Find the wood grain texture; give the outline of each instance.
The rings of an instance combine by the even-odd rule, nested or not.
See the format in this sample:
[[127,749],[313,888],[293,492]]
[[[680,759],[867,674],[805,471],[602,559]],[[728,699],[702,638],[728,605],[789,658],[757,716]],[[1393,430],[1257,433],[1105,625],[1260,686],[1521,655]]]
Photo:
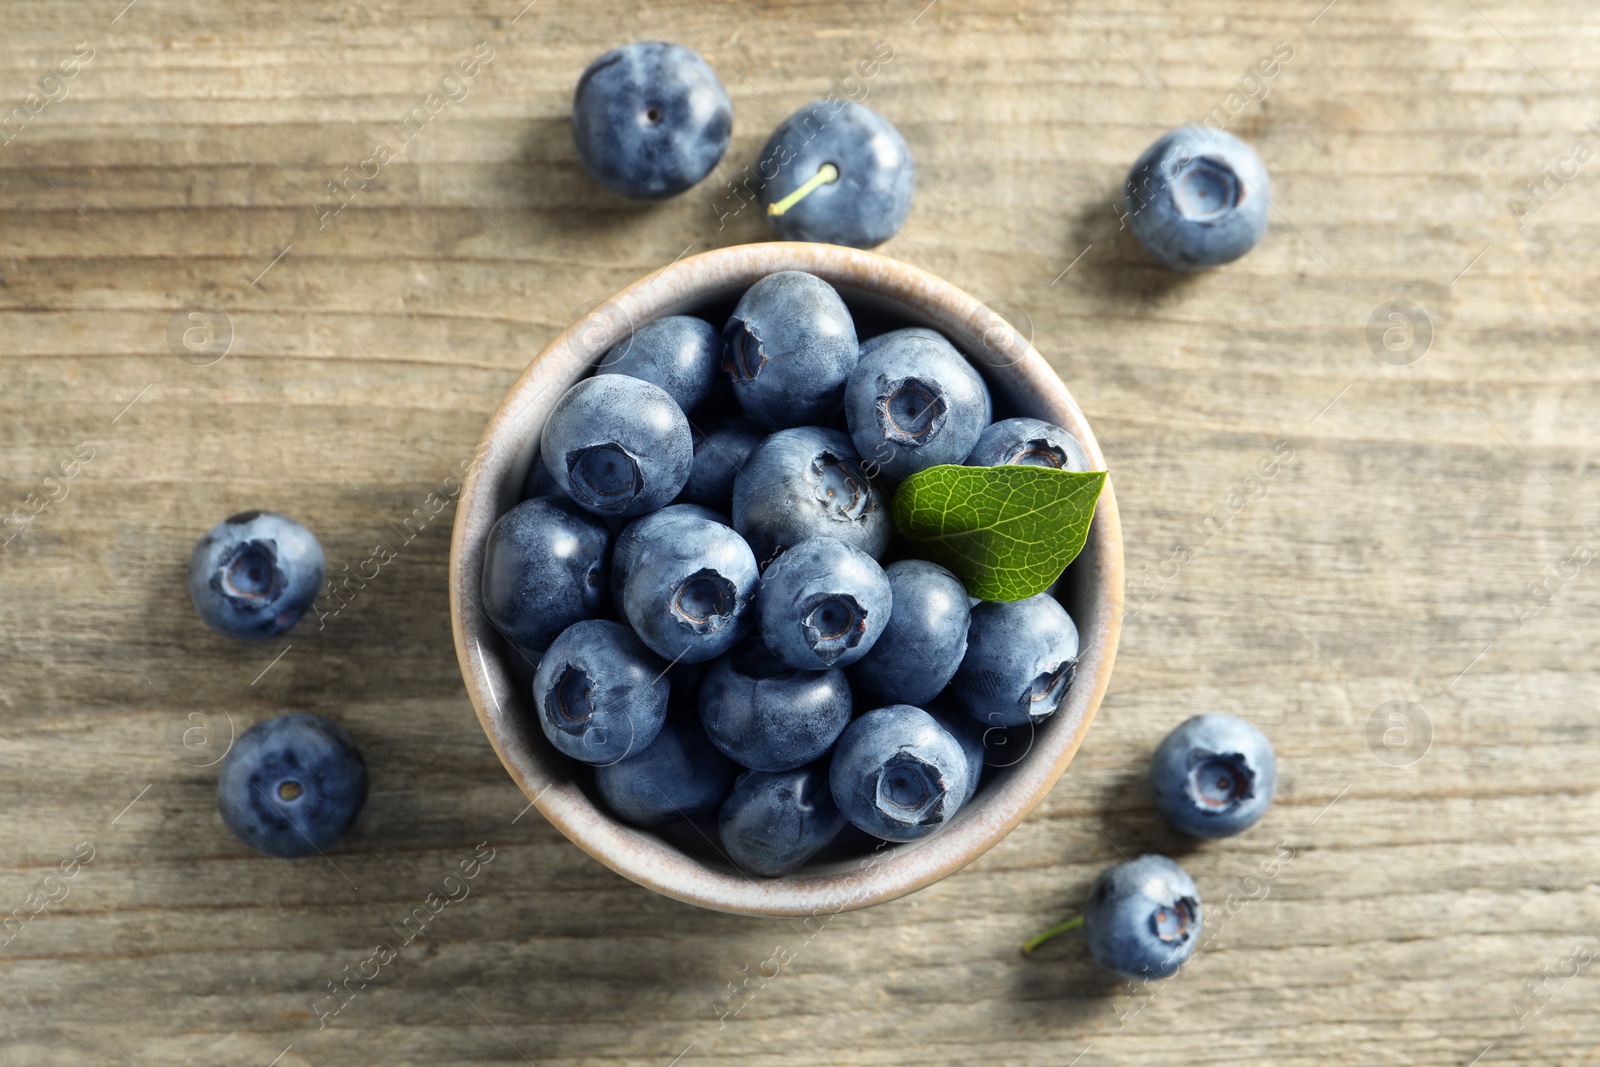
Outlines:
[[[9,0],[0,7],[0,110],[26,108],[0,152],[0,484],[5,510],[55,496],[0,553],[0,913],[61,897],[0,937],[0,1065],[693,1064],[1590,1064],[1599,1062],[1600,774],[1596,762],[1600,597],[1593,460],[1600,442],[1597,167],[1570,161],[1591,120],[1600,10],[1576,0],[1519,6],[1499,0],[1240,0],[1217,8],[1144,0],[807,1],[419,0],[412,2]],[[724,198],[778,120],[848,77],[882,40],[894,57],[858,86],[913,145],[920,181],[910,224],[882,250],[940,274],[1016,318],[1071,385],[1111,457],[1129,545],[1130,617],[1110,694],[1082,751],[1042,809],[969,869],[905,900],[806,927],[702,912],[661,899],[607,872],[530,813],[477,728],[456,670],[445,609],[449,511],[425,526],[340,615],[262,648],[227,643],[202,629],[182,585],[189,546],[218,517],[257,505],[291,512],[318,531],[334,569],[363,560],[471,453],[487,414],[530,356],[582,308],[684,252],[766,238],[761,220]],[[571,87],[587,60],[624,39],[673,38],[704,51],[735,99],[736,135],[718,179],[660,206],[622,204],[581,175],[566,126]],[[1225,269],[1181,279],[1148,264],[1112,210],[1124,168],[1163,129],[1223,107],[1243,84],[1229,128],[1256,143],[1276,183],[1272,232],[1251,256]],[[366,751],[375,791],[357,832],[325,862],[269,863],[230,841],[214,812],[215,757],[228,731],[290,707],[342,721]],[[1022,960],[1020,941],[1076,906],[1099,868],[1145,849],[1180,857],[1206,894],[1213,937],[1180,979],[1133,991],[1100,975],[1071,938]],[[1280,800],[1252,834],[1194,848],[1159,824],[1140,776],[1159,736],[1200,710],[1247,715],[1278,743]],[[479,41],[495,56],[334,218],[326,183],[356,167]],[[320,1030],[316,1006],[486,841],[494,860]],[[203,368],[177,359],[166,338],[175,310],[196,299],[225,308],[234,336],[227,358]],[[1426,355],[1403,367],[1374,358],[1367,321],[1391,299],[1422,304],[1434,328]],[[1368,724],[1388,701],[1414,702],[1432,747],[1401,767],[1375,756]],[[82,43],[94,55],[32,115],[26,96]],[[1542,206],[1517,220],[1507,205],[1550,167]],[[1281,41],[1294,52],[1270,80],[1245,77]],[[69,881],[44,882],[84,841],[94,853]],[[94,455],[69,481],[44,482],[83,446]],[[1293,451],[1269,479],[1258,472],[1281,441]],[[1262,875],[1281,841],[1295,858]]]

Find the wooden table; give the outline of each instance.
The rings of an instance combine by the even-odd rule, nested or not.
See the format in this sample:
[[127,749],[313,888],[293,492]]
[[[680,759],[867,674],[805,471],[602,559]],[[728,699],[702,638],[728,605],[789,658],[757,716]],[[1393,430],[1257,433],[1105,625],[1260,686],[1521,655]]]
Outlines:
[[[1600,838],[1596,491],[1586,468],[1600,446],[1597,363],[1594,61],[1600,12],[1577,0],[1522,7],[1500,0],[1244,0],[1217,8],[1140,0],[640,4],[506,0],[316,3],[305,0],[8,0],[0,10],[1,104],[0,263],[0,439],[6,508],[0,760],[0,1065],[801,1064],[1591,1064],[1599,1062]],[[679,255],[768,236],[715,180],[660,206],[624,204],[584,178],[568,133],[569,92],[586,61],[616,43],[655,36],[698,47],[723,76],[738,113],[722,181],[739,178],[779,119],[830,89],[865,99],[904,131],[920,166],[914,215],[883,251],[942,275],[1015,318],[1068,381],[1106,444],[1128,534],[1131,616],[1110,695],[1084,748],[1043,808],[972,867],[906,900],[836,918],[821,932],[678,906],[605,871],[527,809],[472,718],[451,648],[445,578],[451,511],[439,515],[336,616],[257,648],[204,631],[183,587],[189,546],[219,517],[254,506],[290,511],[319,532],[336,575],[362,561],[469,456],[487,414],[530,356],[588,304]],[[342,721],[367,752],[374,794],[354,836],[325,862],[270,863],[232,842],[214,812],[215,761],[230,731],[289,707]],[[1275,178],[1272,232],[1247,260],[1195,278],[1147,263],[1114,211],[1124,168],[1163,128],[1208,115],[1256,144]],[[1098,869],[1148,849],[1179,857],[1206,894],[1209,943],[1179,979],[1136,990],[1105,978],[1070,937],[1024,960],[1019,942],[1078,906]],[[1157,738],[1201,710],[1243,714],[1273,735],[1283,768],[1277,806],[1251,834],[1195,848],[1156,819],[1141,775]],[[390,963],[368,962],[483,841],[493,857]],[[795,955],[775,978],[758,977],[780,944]],[[343,1002],[328,985],[377,970]]]

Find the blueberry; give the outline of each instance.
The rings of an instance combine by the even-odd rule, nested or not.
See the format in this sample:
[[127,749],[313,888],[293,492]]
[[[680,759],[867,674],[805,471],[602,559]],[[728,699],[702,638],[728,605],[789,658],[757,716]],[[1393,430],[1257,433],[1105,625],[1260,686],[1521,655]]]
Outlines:
[[842,670],[796,670],[779,661],[758,638],[751,638],[711,665],[699,689],[700,718],[712,743],[737,763],[756,770],[777,771],[794,769],[825,754],[848,724],[852,713],[851,689]]
[[523,502],[501,516],[489,533],[485,546],[481,591],[484,612],[507,639],[530,651],[542,651],[567,626],[600,613],[605,603],[607,551],[612,538],[605,524],[562,497],[539,497]]
[[1158,809],[1176,829],[1196,837],[1221,838],[1236,834],[1257,823],[1271,804],[1276,784],[1276,760],[1272,744],[1258,728],[1242,720],[1225,714],[1203,714],[1189,718],[1169,733],[1156,750],[1149,770]]
[[284,633],[298,622],[316,598],[324,582],[326,566],[323,551],[316,537],[304,526],[278,513],[254,511],[237,514],[217,524],[196,542],[189,562],[189,591],[196,610],[207,625],[220,634],[244,640],[262,640]]
[[694,457],[688,421],[670,395],[654,384],[620,374],[606,374],[579,381],[557,403],[546,421],[541,438],[541,454],[554,479],[579,505],[596,514],[633,517],[662,507],[678,495],[688,478]]
[[843,667],[862,659],[881,635],[892,613],[892,586],[874,559],[850,544],[830,538],[812,538],[793,546],[767,567],[762,579],[762,593],[758,604],[761,635],[768,648],[785,664],[803,670]]
[[636,519],[623,528],[616,537],[610,561],[610,587],[614,603],[618,610],[622,610],[625,586],[643,544],[663,525],[677,523],[687,519],[701,519],[728,525],[726,518],[712,509],[692,504],[675,504]]
[[738,769],[710,744],[695,717],[669,716],[654,740],[642,750],[619,761],[597,767],[595,774],[597,788],[609,808],[621,819],[636,826],[652,828],[718,807],[727,795]]
[[650,382],[665,390],[684,412],[692,411],[711,395],[719,371],[721,351],[721,336],[713,325],[697,317],[681,315],[666,317],[649,322],[610,350],[596,369],[597,374],[622,374]]
[[[821,100],[805,106],[778,126],[762,152],[763,167],[777,169],[777,175],[759,190],[758,198],[774,231],[782,238],[871,248],[889,239],[902,227],[910,211],[915,184],[915,167],[909,147],[895,126],[865,106],[854,102]],[[797,202],[783,203],[811,184]],[[773,214],[773,205],[780,205],[781,214]]]
[[869,469],[874,467],[897,481],[930,466],[959,463],[970,453],[990,419],[988,395],[976,370],[947,343],[911,335],[887,341],[858,363],[846,386],[845,407],[853,443]]
[[738,777],[721,810],[719,824],[721,840],[730,859],[745,872],[771,877],[789,874],[835,838],[847,823],[832,797],[825,763],[780,772],[748,771]]
[[823,421],[841,407],[846,382],[859,357],[853,317],[836,291],[822,279],[804,272],[787,271],[771,274],[751,286],[740,299],[723,332],[722,367],[728,374],[740,406],[751,419],[770,428],[788,428]]
[[535,456],[525,477],[519,500],[526,500],[542,496],[556,496],[567,497],[565,492],[539,457]]
[[967,793],[968,778],[967,757],[958,741],[927,712],[908,705],[894,705],[870,711],[852,721],[837,743],[830,767],[831,792],[845,818],[863,831],[888,841],[907,842],[929,835],[953,817]]
[[548,648],[535,672],[533,693],[544,734],[560,752],[584,762],[601,766],[640,752],[655,739],[665,721],[670,685],[666,675],[667,664],[650,651],[625,625],[605,620],[583,620],[565,629]]
[[892,610],[887,626],[869,651],[850,668],[852,686],[878,704],[904,703],[924,707],[944,690],[959,667],[966,652],[970,612],[968,595],[960,580],[950,571],[932,562],[908,558],[890,564],[884,571],[891,588]]
[[1130,226],[1148,252],[1168,268],[1194,270],[1228,263],[1244,255],[1259,242],[1267,229],[1270,206],[1270,180],[1261,159],[1250,146],[1229,133],[1203,126],[1187,126],[1167,133],[1147,148],[1134,164],[1125,182],[1124,204]]
[[777,432],[764,439],[750,454],[734,482],[732,517],[734,526],[763,563],[800,541],[821,535],[846,542],[876,558],[886,549],[893,526],[888,505],[861,467],[859,458],[846,435],[834,430],[806,427]]
[[1082,445],[1065,429],[1036,419],[1019,417],[999,421],[985,429],[964,462],[968,466],[990,466],[1029,465],[1078,472],[1088,472],[1091,468],[1087,454]]
[[1075,624],[1059,603],[1047,594],[1012,602],[981,602],[971,610],[967,652],[950,685],[950,692],[975,719],[989,726],[1018,726],[1039,721],[1055,712],[1074,679],[1080,640]]
[[1160,979],[1170,977],[1193,955],[1202,927],[1201,900],[1193,879],[1177,864],[1163,856],[1147,854],[1104,870],[1093,883],[1084,912],[1083,927],[1086,944],[1097,965],[1124,978]]
[[674,42],[644,41],[614,49],[598,57],[586,68],[577,85],[572,111],[573,133],[580,160],[591,175],[606,188],[634,199],[659,200],[679,194],[702,180],[724,156],[732,129],[732,105],[718,77],[699,54]]
[[724,653],[747,634],[755,622],[751,604],[760,578],[755,558],[745,541],[728,526],[712,519],[690,516],[658,525],[639,538],[627,577],[620,606],[641,640],[655,652],[673,662],[704,662]]
[[975,795],[985,768],[989,747],[987,743],[989,731],[975,721],[951,700],[941,698],[929,703],[926,709],[958,742],[966,759],[968,777],[966,790],[960,801],[960,805],[966,804]]
[[368,773],[360,752],[342,727],[320,716],[300,711],[263,720],[242,733],[221,762],[216,801],[223,822],[239,841],[265,854],[280,858],[297,858],[332,848],[349,831],[363,808],[368,792]]
[[748,419],[725,419],[713,425],[704,434],[691,426],[690,430],[694,435],[694,467],[689,473],[689,480],[678,499],[712,508],[727,510],[733,506],[733,479],[743,468],[746,461],[768,432]]

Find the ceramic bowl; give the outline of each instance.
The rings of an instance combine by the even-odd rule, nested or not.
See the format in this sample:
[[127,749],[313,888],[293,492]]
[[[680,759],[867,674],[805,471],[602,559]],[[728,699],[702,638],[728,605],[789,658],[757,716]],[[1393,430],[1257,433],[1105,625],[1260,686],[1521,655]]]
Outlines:
[[453,634],[465,685],[482,727],[509,774],[548,820],[601,863],[642,885],[690,904],[733,913],[789,916],[834,913],[899,898],[954,872],[996,844],[1041,802],[1080,746],[1109,683],[1122,615],[1123,553],[1117,505],[1108,479],[1085,548],[1056,589],[1079,628],[1082,644],[1076,678],[1061,708],[1023,739],[1011,739],[1010,757],[995,748],[978,795],[941,831],[917,843],[873,848],[864,841],[860,855],[816,861],[792,875],[776,878],[747,877],[723,861],[702,831],[644,832],[615,819],[598,800],[590,774],[551,749],[534,717],[524,671],[514,670],[502,640],[479,606],[484,541],[497,518],[517,502],[547,414],[563,393],[633,329],[660,316],[700,312],[720,326],[741,291],[768,274],[785,270],[810,271],[836,287],[861,320],[881,329],[920,324],[940,330],[979,367],[995,392],[997,409],[1043,419],[1071,430],[1100,470],[1105,461],[1089,425],[1060,378],[1025,338],[978,300],[933,275],[881,255],[830,245],[773,242],[720,249],[678,261],[628,286],[566,329],[532,360],[491,417],[461,490],[449,561]]

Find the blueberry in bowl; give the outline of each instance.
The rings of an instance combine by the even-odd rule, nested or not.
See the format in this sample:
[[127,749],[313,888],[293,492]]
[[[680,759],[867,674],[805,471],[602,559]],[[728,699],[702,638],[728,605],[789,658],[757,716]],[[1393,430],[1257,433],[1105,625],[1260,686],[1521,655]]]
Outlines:
[[[556,338],[530,365],[496,411],[462,492],[451,552],[451,609],[458,656],[474,710],[503,764],[544,816],[603,863],[654,890],[700,906],[747,914],[792,915],[868,906],[903,895],[952,872],[996,843],[1044,797],[1081,743],[1107,684],[1117,636],[1122,570],[1114,495],[1102,490],[1081,552],[1049,590],[1078,640],[1070,656],[1048,641],[1006,676],[1009,704],[1029,695],[1024,727],[993,726],[958,699],[955,682],[973,651],[972,622],[985,606],[962,593],[971,576],[909,584],[900,632],[895,573],[961,568],[933,561],[891,507],[909,484],[931,477],[1005,481],[1027,463],[987,471],[965,466],[978,438],[952,443],[949,459],[897,481],[858,450],[848,431],[844,395],[867,335],[878,353],[910,339],[964,359],[980,380],[978,431],[993,419],[1034,418],[1078,442],[1094,479],[1105,465],[1083,415],[1042,357],[980,302],[926,273],[867,252],[815,243],[727,248],[682,259],[615,295],[601,314]],[[603,353],[630,354],[639,332],[655,321],[687,314],[723,327],[719,385],[689,413],[666,389],[650,406],[669,401],[689,423],[689,477],[631,514],[591,511],[552,478],[535,487],[595,518],[612,534],[594,614],[567,625],[611,631],[555,640],[528,682],[524,660],[483,612],[482,579],[494,522],[517,505],[534,464],[561,468],[560,449],[610,442],[636,456],[645,485],[644,461],[674,452],[666,434],[653,449],[625,439],[643,405],[599,404],[554,448],[541,441],[563,396],[579,382],[632,379],[660,390],[643,362],[631,374],[595,373]],[[661,613],[627,597],[628,585],[659,560],[663,579],[694,575],[696,535],[711,523],[746,542],[761,572],[746,612],[757,624],[727,652],[695,664],[683,648],[642,639]],[[693,776],[673,724],[692,708],[710,744],[742,775],[718,807],[702,808],[711,788],[663,824],[617,790],[616,769],[661,746],[657,770],[623,779],[668,793]],[[707,471],[712,491],[691,493],[697,448],[730,423],[739,426],[738,457]],[[641,743],[603,755],[582,741],[598,709],[617,709],[615,723]],[[766,278],[799,274],[818,281],[784,281],[782,299],[751,299]],[[993,734],[1031,736],[986,766]],[[1083,478],[1060,468],[1025,475]],[[799,693],[816,714],[785,715],[799,706]],[[822,560],[807,544],[834,541]]]
[[284,633],[297,623],[313,603],[324,582],[326,568],[323,550],[314,534],[303,525],[276,512],[252,511],[236,514],[220,522],[200,538],[191,553],[188,584],[192,602],[203,621],[219,634],[243,640],[265,640]]

